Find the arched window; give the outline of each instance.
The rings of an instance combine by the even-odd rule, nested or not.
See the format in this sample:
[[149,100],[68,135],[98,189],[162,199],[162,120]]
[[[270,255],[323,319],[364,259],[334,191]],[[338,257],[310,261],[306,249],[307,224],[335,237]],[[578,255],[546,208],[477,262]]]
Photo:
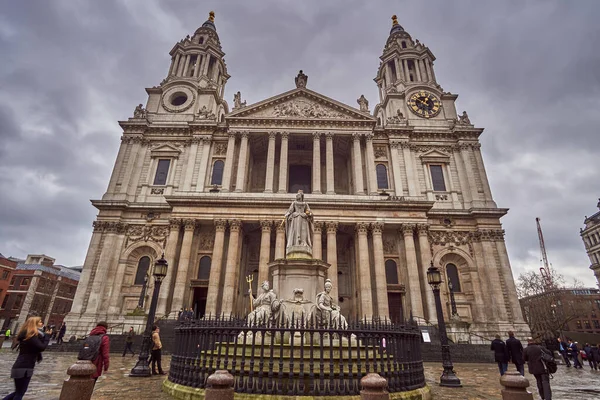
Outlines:
[[199,39],[199,44],[203,44],[204,42],[204,37],[201,36]]
[[145,276],[147,275],[150,264],[150,258],[147,256],[145,256],[139,259],[137,271],[135,278],[134,284],[137,285],[143,285]]
[[399,282],[396,262],[393,260],[386,260],[385,264],[385,268],[386,278],[387,284],[398,284]]
[[211,264],[211,258],[208,256],[203,256],[200,260],[197,278],[200,280],[209,280],[210,276]]
[[387,169],[385,165],[379,163],[376,167],[376,173],[378,189],[389,189],[388,182]]
[[403,48],[407,48],[406,42],[404,41],[401,42],[401,47]]
[[452,283],[454,293],[455,292],[461,292],[461,288],[458,271],[456,265],[450,263],[446,265],[446,270],[447,278],[449,283]]
[[221,185],[222,183],[223,174],[224,166],[224,162],[221,160],[216,160],[213,166],[213,170],[211,182],[211,185]]

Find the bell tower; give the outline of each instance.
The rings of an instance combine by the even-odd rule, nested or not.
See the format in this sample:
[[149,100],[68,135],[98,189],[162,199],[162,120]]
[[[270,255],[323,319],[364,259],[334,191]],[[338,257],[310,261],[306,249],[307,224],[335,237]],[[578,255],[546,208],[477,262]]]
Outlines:
[[226,83],[229,78],[220,41],[215,24],[215,13],[211,11],[208,19],[196,30],[192,36],[188,35],[177,43],[170,52],[171,62],[167,76],[160,85],[146,90],[150,96],[147,108],[150,114],[156,113],[153,120],[183,120],[188,122],[202,120],[221,121],[223,115],[228,112],[228,107],[223,98]]

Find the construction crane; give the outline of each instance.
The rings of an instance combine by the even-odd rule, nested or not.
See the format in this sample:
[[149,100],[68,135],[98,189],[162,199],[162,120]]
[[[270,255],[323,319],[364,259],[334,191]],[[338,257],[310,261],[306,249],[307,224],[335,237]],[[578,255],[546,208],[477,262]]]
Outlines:
[[553,288],[553,283],[550,268],[547,257],[543,235],[539,217],[536,217],[536,221],[538,234],[541,253],[542,260],[541,260],[543,264],[540,268],[540,273],[542,277],[544,286],[546,290]]

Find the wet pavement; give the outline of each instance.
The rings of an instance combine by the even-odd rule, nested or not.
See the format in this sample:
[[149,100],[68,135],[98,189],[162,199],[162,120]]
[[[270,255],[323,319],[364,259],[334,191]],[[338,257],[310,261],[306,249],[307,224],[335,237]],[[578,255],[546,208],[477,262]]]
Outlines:
[[[453,400],[490,399],[501,399],[498,369],[495,364],[473,364],[461,363],[455,365],[455,370],[463,384],[463,388],[442,388],[437,383],[442,370],[441,363],[425,363],[425,376],[435,399]],[[109,400],[123,398],[130,400],[143,399],[169,400],[171,397],[161,392],[161,387],[164,376],[145,378],[130,378],[128,374],[138,358],[129,356],[123,358],[117,354],[111,355],[110,370],[98,381],[92,399],[97,400]],[[46,352],[42,362],[36,366],[35,372],[25,399],[58,399],[63,381],[67,378],[66,369],[76,361],[76,354]],[[552,381],[553,399],[558,400],[585,400],[600,399],[600,371],[591,371],[588,366],[583,370],[568,369],[564,366],[560,366]],[[13,382],[10,378],[10,370],[17,354],[5,348],[0,353],[0,398],[13,391]],[[526,373],[535,399],[539,400],[534,377]],[[162,358],[164,367],[167,371],[170,357],[166,356]],[[514,366],[510,366],[508,371],[514,371]]]

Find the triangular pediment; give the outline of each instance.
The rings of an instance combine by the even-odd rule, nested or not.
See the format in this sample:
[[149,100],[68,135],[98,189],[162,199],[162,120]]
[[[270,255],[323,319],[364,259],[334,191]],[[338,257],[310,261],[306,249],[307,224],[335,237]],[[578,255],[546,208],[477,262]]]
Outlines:
[[420,155],[420,158],[425,162],[448,162],[450,158],[449,154],[437,149],[432,149]]
[[150,149],[152,156],[168,155],[176,156],[183,151],[179,148],[171,144],[167,143],[165,144],[161,144],[155,147]]
[[320,94],[304,88],[298,88],[236,110],[226,116],[226,119],[233,118],[283,119],[298,120],[298,119],[307,120],[315,119],[322,120],[348,120],[370,122],[376,123],[375,118],[367,113],[359,110]]

